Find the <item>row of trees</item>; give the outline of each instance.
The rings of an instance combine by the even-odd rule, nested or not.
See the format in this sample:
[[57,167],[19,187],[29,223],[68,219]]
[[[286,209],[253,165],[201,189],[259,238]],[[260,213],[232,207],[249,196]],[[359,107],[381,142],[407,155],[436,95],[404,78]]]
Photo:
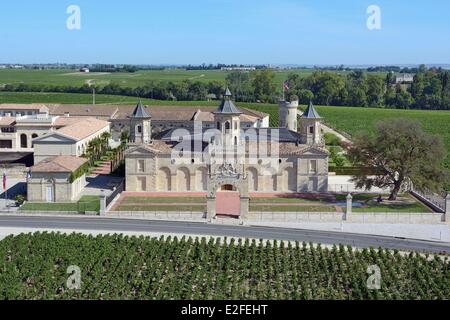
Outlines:
[[311,100],[320,105],[341,105],[365,107],[385,107],[409,109],[450,109],[450,71],[440,69],[427,69],[422,65],[415,76],[413,83],[409,85],[400,84],[395,85],[395,75],[389,72],[385,78],[377,74],[372,74],[361,71],[354,71],[344,75],[326,71],[317,71],[306,77],[302,77],[297,74],[290,75],[288,79],[289,86],[288,95],[297,95],[302,103],[307,103]]
[[[408,85],[401,84],[395,85],[394,73],[388,73],[386,77],[379,74],[369,73],[359,70],[346,73],[341,73],[334,71],[318,70],[307,76],[291,73],[286,82],[290,88],[285,92],[286,98],[295,95],[299,97],[301,103],[306,104],[311,100],[320,105],[333,105],[342,106],[407,108],[426,109],[450,109],[450,71],[439,69],[427,69],[422,65],[417,71],[412,84]],[[154,99],[167,100],[199,101],[211,99],[219,99],[224,88],[224,84],[219,81],[212,81],[206,82],[186,80],[181,82],[163,81],[149,81],[136,88],[124,87],[115,82],[101,87],[95,87],[97,93],[118,95],[137,96]],[[226,85],[231,89],[237,101],[246,102],[256,102],[277,103],[281,95],[282,84],[277,85],[274,72],[268,68],[251,72],[230,72],[226,78]],[[0,90],[19,92],[50,92],[91,93],[94,88],[86,84],[80,87],[68,86],[32,85],[23,83],[5,85]]]

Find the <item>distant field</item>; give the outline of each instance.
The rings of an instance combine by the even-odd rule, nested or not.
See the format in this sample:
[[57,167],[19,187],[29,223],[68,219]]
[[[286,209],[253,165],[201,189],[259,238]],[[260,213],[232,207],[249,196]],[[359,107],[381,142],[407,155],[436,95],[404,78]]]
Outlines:
[[[373,131],[375,124],[378,120],[400,117],[404,117],[419,120],[422,124],[424,129],[428,132],[439,135],[443,140],[446,146],[448,153],[445,163],[446,167],[450,169],[450,111],[406,110],[366,108],[348,107],[317,106],[317,109],[327,124],[342,132],[352,135],[359,131]],[[18,93],[0,92],[0,103],[92,103],[92,95],[87,94],[45,93]],[[270,125],[274,127],[278,125],[278,105],[270,104],[246,103],[236,103],[240,106],[262,111],[270,114]],[[219,103],[216,101],[164,101],[147,99],[143,99],[143,103],[150,105],[194,105],[203,106],[208,105],[215,106]],[[136,103],[137,98],[111,95],[97,95],[96,98],[97,103],[131,104]]]
[[[140,71],[133,73],[122,72],[114,73],[83,73],[72,70],[57,69],[53,70],[25,70],[3,69],[0,72],[0,86],[7,84],[15,84],[20,83],[42,85],[67,86],[81,86],[86,83],[103,86],[112,82],[117,83],[123,87],[136,87],[145,85],[147,81],[168,81],[179,82],[185,80],[193,80],[205,82],[214,81],[224,82],[229,71],[209,70],[196,70],[192,71],[180,70],[170,70]],[[296,69],[287,71],[275,71],[275,82],[281,86],[281,83],[286,80],[288,74],[293,73],[305,76],[312,73],[313,69]]]

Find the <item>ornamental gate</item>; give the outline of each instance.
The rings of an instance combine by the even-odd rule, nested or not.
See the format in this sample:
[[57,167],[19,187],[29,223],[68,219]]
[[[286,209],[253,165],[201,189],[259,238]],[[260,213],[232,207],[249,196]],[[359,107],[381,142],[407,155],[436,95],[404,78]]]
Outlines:
[[[210,178],[208,185],[207,206],[207,220],[215,219],[217,214],[233,215],[241,218],[245,218],[249,210],[249,206],[248,185],[247,180],[240,175],[233,177],[214,176]],[[220,192],[219,199],[217,204],[217,193]],[[236,203],[239,198],[239,204]]]

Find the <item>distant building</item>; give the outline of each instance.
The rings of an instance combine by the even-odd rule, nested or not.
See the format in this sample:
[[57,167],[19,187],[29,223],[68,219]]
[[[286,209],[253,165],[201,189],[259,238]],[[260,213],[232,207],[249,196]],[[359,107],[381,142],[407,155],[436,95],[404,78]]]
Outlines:
[[415,74],[403,73],[401,73],[395,77],[395,84],[409,84],[413,83]]
[[81,68],[79,71],[81,72],[88,73],[90,72],[89,68],[83,67],[85,68]]
[[222,67],[221,70],[224,71],[253,71],[257,69],[254,67]]

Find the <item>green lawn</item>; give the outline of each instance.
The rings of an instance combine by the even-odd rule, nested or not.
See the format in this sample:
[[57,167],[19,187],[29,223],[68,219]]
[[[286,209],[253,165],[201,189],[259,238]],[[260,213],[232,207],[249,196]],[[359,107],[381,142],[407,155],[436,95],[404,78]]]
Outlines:
[[180,206],[174,205],[119,205],[114,211],[161,211],[184,212],[188,212],[192,211],[197,212],[202,212],[206,211],[206,205],[184,205]]
[[327,201],[326,197],[322,196],[316,196],[318,197],[310,198],[303,197],[298,198],[276,197],[255,197],[250,199],[250,203],[258,204],[263,203],[314,203],[321,202],[326,203]]
[[94,211],[98,212],[100,209],[100,202],[98,196],[83,196],[78,202],[62,203],[36,203],[28,202],[23,205],[20,209],[22,211],[70,211],[75,212]]
[[207,198],[203,197],[126,197],[122,200],[121,204],[128,204],[132,203],[136,204],[147,203],[205,203]]
[[[106,73],[81,73],[76,70],[59,69],[43,70],[0,69],[0,85],[7,84],[17,84],[22,83],[40,85],[67,86],[81,86],[89,82],[96,85],[103,86],[113,82],[118,84],[122,87],[136,87],[145,85],[148,81],[165,81],[180,82],[186,80],[206,82],[217,81],[224,83],[226,77],[231,71],[209,70],[188,70],[179,69],[157,70],[144,70],[133,73],[124,72]],[[294,69],[290,70],[274,71],[275,76],[274,81],[279,87],[287,78],[288,74],[293,73],[302,76],[306,76],[312,73],[314,69]]]
[[335,212],[336,208],[333,206],[316,206],[282,205],[250,205],[249,210],[251,212]]
[[396,212],[419,213],[425,213],[433,211],[421,203],[405,204],[400,205],[392,204],[379,204],[375,202],[371,201],[367,203],[368,207],[355,207],[351,210],[354,212],[392,212],[392,213]]

